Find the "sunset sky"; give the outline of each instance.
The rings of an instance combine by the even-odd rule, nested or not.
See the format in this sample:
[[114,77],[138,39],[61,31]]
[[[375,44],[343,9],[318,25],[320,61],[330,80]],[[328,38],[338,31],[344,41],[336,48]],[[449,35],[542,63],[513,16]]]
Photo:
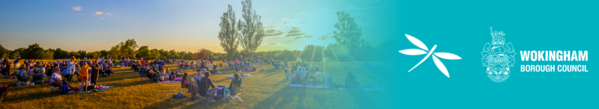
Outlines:
[[[133,0],[71,1],[65,0],[49,1],[27,1],[5,0],[0,2],[0,44],[10,50],[36,43],[40,44],[44,49],[51,48],[61,48],[68,51],[86,50],[91,51],[107,50],[118,43],[130,39],[135,39],[139,46],[147,45],[151,48],[182,51],[196,51],[203,48],[218,52],[224,52],[217,37],[220,29],[219,24],[222,13],[226,11],[228,3],[232,5],[237,19],[241,19],[241,0],[179,0],[175,1],[159,0]],[[375,25],[394,18],[382,17],[386,15],[376,11],[391,7],[380,1],[366,0],[281,0],[253,0],[253,7],[262,18],[268,36],[264,38],[262,44],[257,51],[280,50],[301,50],[306,45],[312,44],[317,45],[325,45],[336,42],[332,39],[319,40],[318,36],[329,34],[336,30],[333,26],[337,19],[336,12],[343,11],[350,13],[357,21],[359,26],[363,28],[363,38],[376,45],[381,42],[382,36]]]

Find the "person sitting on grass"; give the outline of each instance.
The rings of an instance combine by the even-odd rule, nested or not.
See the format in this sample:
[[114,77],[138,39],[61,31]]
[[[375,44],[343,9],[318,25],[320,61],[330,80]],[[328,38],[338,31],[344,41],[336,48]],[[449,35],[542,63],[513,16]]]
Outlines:
[[213,72],[215,73],[219,71],[217,69],[218,67],[219,66],[215,65],[211,68],[213,68]]
[[184,64],[184,69],[188,69],[189,68],[189,64],[190,63],[186,62]]
[[33,80],[34,80],[36,84],[39,83],[41,83],[43,81],[44,77],[44,73],[42,73],[42,70],[43,68],[37,65],[35,65],[34,69],[36,70],[32,71],[35,73],[31,76],[33,76]]
[[111,66],[113,65],[109,65],[111,64],[107,61],[105,61],[103,67],[105,68],[103,68],[106,75],[105,77],[110,77],[110,76],[113,72],[112,71],[112,67]]
[[[200,80],[196,80],[196,83],[198,87],[198,89],[200,96],[205,96],[207,95],[209,90],[213,88],[215,88],[215,86],[213,82],[209,77],[210,77],[210,73],[209,72],[205,72],[205,70],[204,70],[199,73],[203,73],[204,78],[203,76]],[[209,102],[215,102],[215,100],[211,98],[210,97]]]
[[13,63],[14,63],[13,67],[14,65],[16,69],[17,67],[17,66],[20,60],[21,60],[20,56],[17,56],[14,61]]
[[75,65],[75,68],[74,75],[80,75],[80,72],[81,66],[82,65],[79,64]]
[[2,70],[3,75],[4,73],[5,78],[8,78],[9,77],[10,69],[11,69],[10,65],[11,65],[9,61],[7,60],[9,59],[5,59],[3,62],[4,66],[4,70]]
[[159,80],[162,81],[166,81],[168,77],[168,74],[162,66],[160,66],[158,72],[157,72],[159,76]]
[[43,68],[45,68],[44,72],[45,70],[44,74],[45,72],[45,76],[49,77],[53,74],[54,70],[53,68],[54,68],[53,64],[49,63],[48,63],[44,65],[45,67]]
[[[141,79],[142,81],[145,77],[149,77],[148,76],[150,70],[150,67],[148,66],[144,66],[146,65],[142,66],[142,70],[140,71]],[[149,78],[145,78],[148,79],[149,79]]]
[[[20,81],[24,81],[21,83],[26,83],[22,85],[26,86],[30,86],[29,85],[28,83],[33,80],[33,75],[31,71],[33,71],[33,68],[31,68],[27,67],[26,69],[22,67],[24,69],[22,69],[20,74],[19,76],[21,77]],[[27,70],[30,69],[32,70]]]
[[158,73],[153,70],[150,70],[148,74],[147,73],[148,79],[149,79],[153,82],[159,82],[159,79],[158,78],[160,77]]
[[159,78],[163,75],[159,72],[158,68],[152,68],[153,70],[152,71],[152,75],[151,73],[153,81],[155,82],[159,82],[163,81]]
[[234,77],[230,84],[229,88],[229,92],[230,90],[232,94],[236,94],[237,93],[233,91],[235,91],[235,88],[241,88],[241,84],[242,82],[240,76],[241,75],[235,74],[234,73]]
[[62,80],[62,77],[60,73],[60,69],[56,68],[54,72],[51,77],[51,81],[50,82],[52,86],[59,87],[63,85],[64,84],[66,84],[69,88],[74,89],[74,88],[69,82],[64,80],[63,78]]
[[168,74],[169,80],[175,80],[173,79],[177,77],[174,71],[172,70],[168,70],[168,69],[167,67],[167,71],[171,71],[169,72],[171,73],[167,72]]
[[[198,82],[204,77],[204,73],[203,75],[204,72],[206,70],[203,69],[201,70],[200,69],[194,78],[195,81]],[[202,70],[204,70],[203,72]]]
[[63,78],[67,81],[72,82],[68,80],[70,79],[69,78],[73,76],[69,74],[67,74],[68,72],[68,68],[66,66],[62,66],[62,76],[66,78]]
[[176,70],[175,69],[174,74],[176,77],[181,77],[182,75],[182,73],[180,71]]
[[135,71],[133,72],[138,72],[139,70],[139,64],[135,64],[137,65],[132,66],[132,69]]
[[186,88],[188,91],[189,92],[191,93],[191,97],[189,97],[193,100],[195,100],[195,96],[196,96],[198,92],[197,90],[198,88],[197,89],[197,84],[195,84],[191,83],[191,81],[189,77],[188,79],[188,74],[186,73],[184,73],[182,78],[181,85],[182,88]]
[[242,66],[244,69],[244,71],[248,72],[249,70],[250,72],[249,67],[250,66],[245,66],[243,63]]
[[356,80],[356,77],[350,72],[348,72],[348,74],[345,80],[346,87],[349,88],[354,89],[352,88],[356,88],[360,85],[359,84]]
[[304,76],[305,78],[305,73],[302,68],[298,68],[300,69],[294,72],[295,77],[298,81],[298,84],[302,84],[306,81],[303,81]]

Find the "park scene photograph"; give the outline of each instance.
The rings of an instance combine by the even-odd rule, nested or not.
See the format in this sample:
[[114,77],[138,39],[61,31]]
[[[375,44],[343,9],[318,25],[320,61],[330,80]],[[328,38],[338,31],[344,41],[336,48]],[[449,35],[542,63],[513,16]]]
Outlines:
[[43,108],[58,109],[204,109],[360,109],[397,108],[397,67],[393,64],[398,62],[397,41],[402,35],[391,36],[387,33],[398,31],[390,26],[397,21],[390,10],[394,8],[394,3],[386,1],[368,0],[188,0],[175,1],[159,0],[85,0],[27,1],[0,0],[0,109],[39,109]]

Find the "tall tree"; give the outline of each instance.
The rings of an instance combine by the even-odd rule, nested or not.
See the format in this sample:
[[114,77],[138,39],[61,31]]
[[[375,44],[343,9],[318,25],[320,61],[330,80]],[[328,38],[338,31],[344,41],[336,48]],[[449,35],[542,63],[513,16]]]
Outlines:
[[241,2],[243,6],[242,11],[242,16],[244,20],[239,22],[240,26],[239,27],[241,34],[239,38],[239,40],[245,52],[248,53],[249,57],[252,57],[252,55],[257,49],[261,44],[262,40],[264,36],[264,30],[262,26],[261,20],[261,16],[257,15],[255,9],[253,9],[251,0],[245,0]]
[[164,50],[165,49],[162,49],[158,50],[158,51],[161,56],[160,58],[164,59],[165,58],[169,58],[167,57],[171,54],[169,52]]
[[191,52],[184,52],[184,54],[185,54],[183,59],[188,59],[188,60],[192,59],[192,57],[193,53]]
[[101,56],[100,52],[96,51],[94,52],[92,52],[88,53],[90,58],[93,58],[91,59],[95,58],[99,58]]
[[[240,26],[236,23],[235,13],[232,9],[232,5],[228,5],[228,9],[226,13],[225,11],[221,17],[221,21],[219,25],[221,28],[218,37],[221,42],[222,43],[220,43],[224,50],[227,54],[229,58],[232,58],[233,54],[237,51],[239,44],[237,40],[240,34],[239,34],[236,26]],[[178,56],[185,57],[185,55],[184,55],[180,55]]]
[[21,56],[19,52],[17,51],[11,51],[9,57],[9,58],[13,59],[19,56]]
[[139,56],[141,58],[147,58],[151,57],[152,54],[150,53],[152,53],[149,48],[148,46],[141,46],[138,51],[138,55],[136,56]]
[[54,59],[65,59],[69,58],[69,52],[66,51],[61,49],[62,48],[57,48],[54,52]]
[[122,58],[123,57],[135,58],[136,52],[136,50],[138,46],[136,43],[137,42],[133,39],[129,39],[123,43],[122,41],[120,44],[120,50],[119,50],[121,54]]
[[206,49],[202,49],[200,50],[191,57],[195,60],[196,59],[206,60],[204,59],[206,59],[208,55],[207,54],[207,50]]
[[114,58],[118,59],[121,58],[135,58],[136,54],[137,56],[136,50],[138,47],[135,40],[133,39],[128,39],[127,41],[118,43],[117,45],[112,47],[109,52],[108,55],[113,57]]
[[1,44],[0,46],[0,58],[4,58],[9,56],[10,54],[10,52],[9,54],[7,49],[5,49]]
[[23,51],[26,53],[24,53],[23,58],[28,59],[43,59],[45,54],[44,51],[44,50],[39,44],[35,43],[36,44],[29,45],[29,47]]
[[120,54],[120,50],[119,52],[120,45],[118,45],[111,47],[111,48],[108,52],[108,56],[110,56],[116,59],[120,59],[122,56]]
[[43,59],[54,59],[54,55],[53,57],[54,53],[54,50],[50,48],[44,51],[45,54]]
[[371,46],[368,42],[363,39],[361,39],[362,31],[362,30],[355,21],[355,19],[348,13],[341,11],[342,12],[337,12],[338,20],[339,21],[334,24],[334,26],[337,30],[338,31],[333,31],[333,36],[332,36],[340,47],[341,48],[336,50],[341,50],[345,51],[338,54],[336,55],[348,53],[347,54],[348,58],[353,61],[356,59],[360,60],[361,59],[365,60],[367,59],[367,55],[372,54],[371,51],[370,46]]
[[20,58],[24,58],[24,57],[26,54],[26,48],[19,48],[12,51],[17,52],[18,52],[18,55],[22,57]]
[[360,37],[362,34],[362,30],[355,21],[349,14],[342,11],[336,13],[338,18],[338,22],[335,23],[334,26],[337,30],[338,31],[333,31],[333,36],[332,36],[336,41],[336,42],[345,47],[350,48],[356,48],[360,46],[361,46],[362,42],[363,42]]
[[80,55],[81,56],[76,58],[83,58],[89,55],[88,54],[87,52],[83,50],[79,50],[78,52]]
[[150,55],[150,59],[158,59],[162,57],[162,56],[159,51],[158,49],[153,49],[149,52],[151,52]]
[[[101,50],[100,53],[101,54],[97,57],[105,56],[103,57],[108,57],[109,52],[105,50]],[[118,59],[118,58],[117,57],[117,59]]]
[[173,59],[180,59],[180,57],[178,53],[174,50],[171,50],[169,51],[170,55],[166,58]]
[[70,52],[69,53],[70,57],[74,57],[73,56],[77,58],[81,58],[81,54],[77,53],[79,52],[72,51]]

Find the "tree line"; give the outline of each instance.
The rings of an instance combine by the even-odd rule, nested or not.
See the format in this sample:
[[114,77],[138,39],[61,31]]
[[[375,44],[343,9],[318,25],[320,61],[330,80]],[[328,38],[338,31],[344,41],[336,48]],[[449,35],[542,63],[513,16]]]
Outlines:
[[221,53],[215,53],[209,50],[202,49],[197,52],[181,51],[158,49],[150,49],[149,46],[143,46],[139,47],[134,39],[130,39],[124,42],[121,42],[114,46],[109,50],[105,50],[89,52],[83,50],[75,51],[67,51],[60,48],[52,49],[53,48],[43,49],[40,45],[36,43],[29,46],[25,48],[19,48],[12,50],[8,50],[1,45],[0,46],[0,57],[5,58],[9,58],[13,59],[17,57],[20,57],[24,59],[67,59],[73,56],[80,59],[85,57],[89,58],[112,57],[115,59],[128,58],[136,58],[157,59],[161,59],[165,58],[170,59],[194,59],[210,57],[214,59],[218,59]]
[[215,53],[209,50],[202,49],[195,52],[157,49],[150,49],[148,45],[139,47],[133,39],[121,42],[107,50],[88,52],[82,50],[76,51],[66,51],[59,48],[55,49],[43,49],[38,43],[30,45],[26,48],[20,48],[13,50],[7,50],[0,45],[0,57],[14,58],[18,56],[27,59],[66,59],[72,56],[79,58],[87,57],[92,58],[104,57],[123,58],[138,58],[157,59],[161,58],[176,59],[205,59],[209,57],[210,60],[225,59],[230,60],[244,58],[242,57],[287,60],[293,61],[299,58],[306,60],[315,61],[371,61],[397,59],[391,55],[376,55],[379,54],[389,54],[398,53],[392,47],[398,41],[390,40],[384,42],[375,48],[368,42],[362,39],[362,29],[351,15],[342,11],[336,13],[338,20],[333,26],[338,30],[333,31],[331,35],[324,35],[319,38],[323,40],[333,38],[337,42],[326,46],[308,45],[302,50],[280,50],[256,52],[261,43],[264,36],[264,30],[262,27],[261,18],[252,7],[251,0],[244,0],[242,3],[243,19],[237,19],[231,5],[229,5],[227,11],[223,13],[219,26],[221,27],[218,37],[221,42],[220,44],[226,53]]

